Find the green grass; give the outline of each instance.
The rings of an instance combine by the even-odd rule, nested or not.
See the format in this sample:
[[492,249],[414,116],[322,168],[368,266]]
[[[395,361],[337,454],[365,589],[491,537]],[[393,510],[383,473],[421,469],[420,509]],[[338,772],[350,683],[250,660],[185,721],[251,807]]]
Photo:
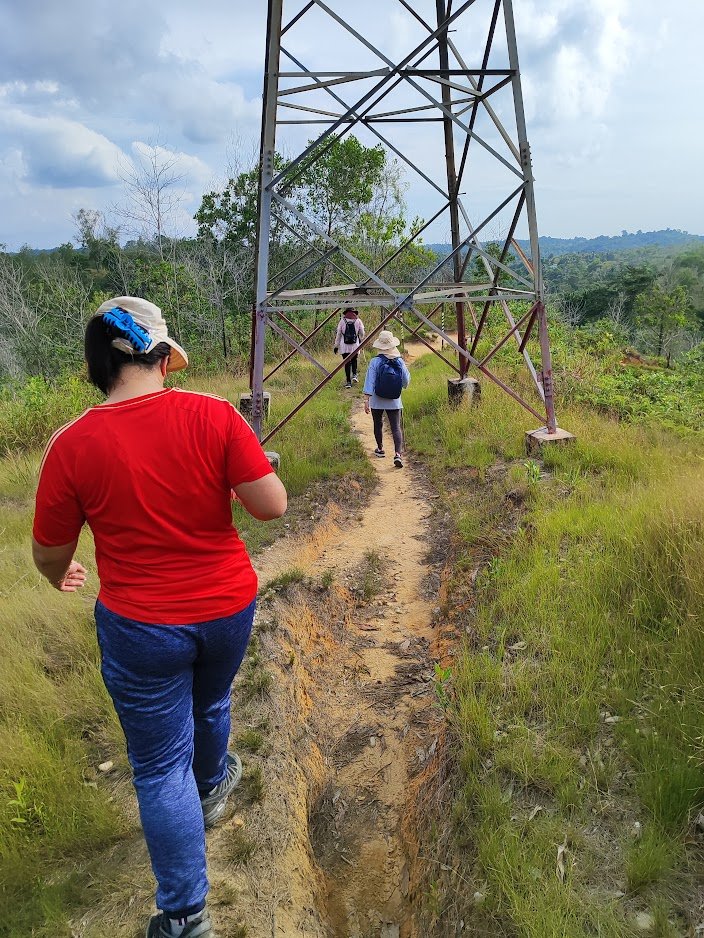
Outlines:
[[367,550],[363,556],[360,573],[360,587],[363,599],[368,602],[381,592],[384,586],[382,574],[384,566],[384,559],[377,551],[371,550]]
[[305,581],[306,577],[306,573],[298,568],[294,567],[273,578],[265,583],[262,588],[262,592],[269,593],[283,593],[292,586],[299,584]]
[[253,728],[249,728],[242,731],[237,737],[235,741],[235,745],[238,750],[253,753],[259,752],[265,743],[265,736],[261,731]]
[[652,883],[656,883],[669,873],[679,857],[678,845],[655,826],[650,825],[640,839],[629,846],[627,855],[626,870],[628,889],[633,892],[640,892]]
[[244,772],[243,777],[238,788],[238,797],[245,805],[258,804],[264,800],[265,794],[265,787],[262,769],[260,765],[246,767]]
[[226,844],[226,855],[231,862],[236,865],[246,865],[253,855],[255,848],[255,844],[240,830],[236,829],[229,833]]
[[[123,738],[99,673],[99,659],[91,608],[97,588],[90,536],[83,533],[78,555],[89,568],[89,584],[83,595],[63,596],[41,581],[31,562],[30,540],[33,497],[41,448],[55,429],[97,400],[97,395],[79,378],[68,378],[53,385],[35,378],[26,387],[0,392],[0,476],[0,671],[0,935],[13,937],[69,935],[68,919],[74,909],[90,901],[90,890],[110,891],[108,873],[100,868],[101,849],[126,833],[121,807],[112,800],[111,777],[97,774],[97,764],[111,758],[122,773],[127,771]],[[282,454],[281,476],[291,496],[290,512],[281,521],[269,526],[242,515],[236,520],[252,552],[312,512],[306,495],[313,493],[322,504],[347,480],[356,478],[360,492],[370,485],[374,474],[348,424],[349,402],[338,388],[330,390],[302,412],[271,446]],[[272,420],[301,396],[311,373],[295,367],[275,387]],[[250,658],[242,673],[243,692],[254,701],[267,692],[272,679],[263,662]],[[221,394],[234,402],[245,383],[227,375],[219,379],[191,376],[185,386]],[[260,769],[244,778],[243,790],[250,801],[261,800],[265,792]],[[243,748],[255,751],[262,742],[253,730],[243,741]]]
[[[701,872],[684,848],[688,825],[704,803],[704,522],[703,439],[676,435],[656,425],[622,424],[576,406],[563,411],[560,424],[578,435],[574,445],[546,450],[540,472],[527,467],[521,441],[532,420],[484,381],[481,407],[450,412],[446,404],[442,366],[425,359],[416,365],[405,417],[410,446],[425,457],[428,471],[453,517],[458,561],[452,595],[470,615],[457,621],[468,638],[452,670],[450,719],[456,755],[456,796],[451,825],[438,840],[446,844],[445,865],[486,889],[487,901],[467,914],[475,927],[497,935],[632,935],[632,922],[619,904],[603,900],[608,888],[638,893],[653,912],[674,906]],[[471,898],[469,887],[449,877],[435,881],[432,904],[449,916],[460,892]],[[560,883],[555,874],[555,850],[567,837],[574,864]],[[628,842],[634,819],[643,823],[643,839]],[[519,487],[520,516],[505,506]],[[529,811],[537,804],[543,809],[529,822]],[[478,570],[473,589],[467,574]]]
[[43,583],[30,564],[29,543],[36,459],[16,455],[0,462],[0,529],[3,533],[3,549],[0,553],[0,855],[0,933],[9,935],[50,934],[52,928],[64,927],[67,910],[87,885],[75,871],[81,860],[123,833],[123,821],[111,798],[107,780],[97,777],[96,765],[108,758],[124,766],[119,728],[98,670],[98,653],[89,599],[62,596]]

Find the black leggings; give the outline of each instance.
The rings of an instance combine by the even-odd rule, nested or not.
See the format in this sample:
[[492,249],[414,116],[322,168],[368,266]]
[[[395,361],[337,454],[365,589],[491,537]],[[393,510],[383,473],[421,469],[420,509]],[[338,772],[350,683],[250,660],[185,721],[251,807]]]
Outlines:
[[382,409],[372,408],[372,412],[375,440],[379,449],[383,449],[383,415],[386,413],[393,437],[394,442],[395,452],[400,454],[403,449],[403,439],[401,427],[401,409]]
[[351,383],[352,376],[357,376],[358,370],[358,353],[342,353],[342,357],[345,362],[345,371],[347,382]]

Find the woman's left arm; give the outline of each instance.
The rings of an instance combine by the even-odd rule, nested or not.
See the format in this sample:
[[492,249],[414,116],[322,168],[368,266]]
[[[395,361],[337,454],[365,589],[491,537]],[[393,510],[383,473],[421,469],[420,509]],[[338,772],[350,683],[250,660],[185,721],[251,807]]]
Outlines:
[[54,546],[44,546],[32,537],[32,552],[35,565],[41,574],[48,579],[52,586],[62,592],[74,592],[85,585],[86,578],[86,571],[82,564],[72,559],[77,545],[77,539],[66,545]]

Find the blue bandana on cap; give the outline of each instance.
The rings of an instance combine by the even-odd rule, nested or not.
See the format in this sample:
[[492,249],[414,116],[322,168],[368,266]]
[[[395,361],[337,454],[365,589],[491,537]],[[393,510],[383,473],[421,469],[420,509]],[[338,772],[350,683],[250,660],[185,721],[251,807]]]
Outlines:
[[134,351],[141,354],[147,350],[151,342],[151,337],[146,329],[136,323],[131,315],[119,307],[114,307],[102,314],[104,322],[114,327],[131,346]]

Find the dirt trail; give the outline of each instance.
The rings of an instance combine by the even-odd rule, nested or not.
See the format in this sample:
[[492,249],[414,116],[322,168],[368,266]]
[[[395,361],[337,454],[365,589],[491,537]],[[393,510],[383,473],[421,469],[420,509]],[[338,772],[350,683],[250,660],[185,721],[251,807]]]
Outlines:
[[[288,879],[272,921],[271,935],[330,935],[357,938],[399,938],[412,935],[411,911],[408,906],[409,874],[403,827],[412,775],[423,767],[433,743],[429,736],[431,608],[422,595],[425,546],[423,539],[429,507],[410,468],[395,469],[389,457],[374,460],[379,485],[360,517],[349,520],[330,518],[303,542],[288,541],[266,553],[257,566],[263,583],[295,564],[313,577],[328,569],[353,582],[371,550],[379,556],[383,587],[377,598],[346,619],[343,636],[315,636],[328,643],[315,688],[306,673],[299,673],[300,687],[314,699],[314,724],[327,726],[327,740],[316,733],[315,752],[303,772],[309,787],[298,781],[279,779],[268,797],[289,805],[288,820],[294,827],[278,855],[281,881]],[[353,413],[353,426],[369,454],[375,446],[371,422],[359,403]],[[307,610],[295,608],[282,613],[299,646],[312,638],[300,634]],[[314,631],[319,624],[309,618],[307,623]],[[306,830],[301,820],[305,801]]]
[[[431,759],[437,743],[438,718],[432,706],[432,605],[424,595],[426,539],[430,502],[411,466],[395,469],[391,458],[375,459],[371,417],[364,414],[360,396],[351,421],[377,472],[378,487],[362,511],[333,510],[306,538],[286,538],[261,554],[256,565],[262,585],[295,567],[314,579],[331,570],[336,584],[320,603],[295,594],[277,601],[270,615],[275,623],[269,665],[276,670],[271,750],[263,766],[268,794],[261,808],[244,814],[247,835],[259,845],[255,856],[236,878],[240,886],[236,909],[248,926],[248,935],[323,938],[410,938],[415,932],[409,894],[413,831],[407,812],[412,799],[413,781]],[[219,882],[232,881],[233,871],[226,863],[231,832],[227,825],[214,837],[209,856],[216,898]],[[376,554],[383,588],[367,602],[358,599],[359,579],[372,551]],[[416,343],[406,350],[407,361],[426,353],[425,346]],[[217,910],[218,922],[227,921],[228,908]]]

